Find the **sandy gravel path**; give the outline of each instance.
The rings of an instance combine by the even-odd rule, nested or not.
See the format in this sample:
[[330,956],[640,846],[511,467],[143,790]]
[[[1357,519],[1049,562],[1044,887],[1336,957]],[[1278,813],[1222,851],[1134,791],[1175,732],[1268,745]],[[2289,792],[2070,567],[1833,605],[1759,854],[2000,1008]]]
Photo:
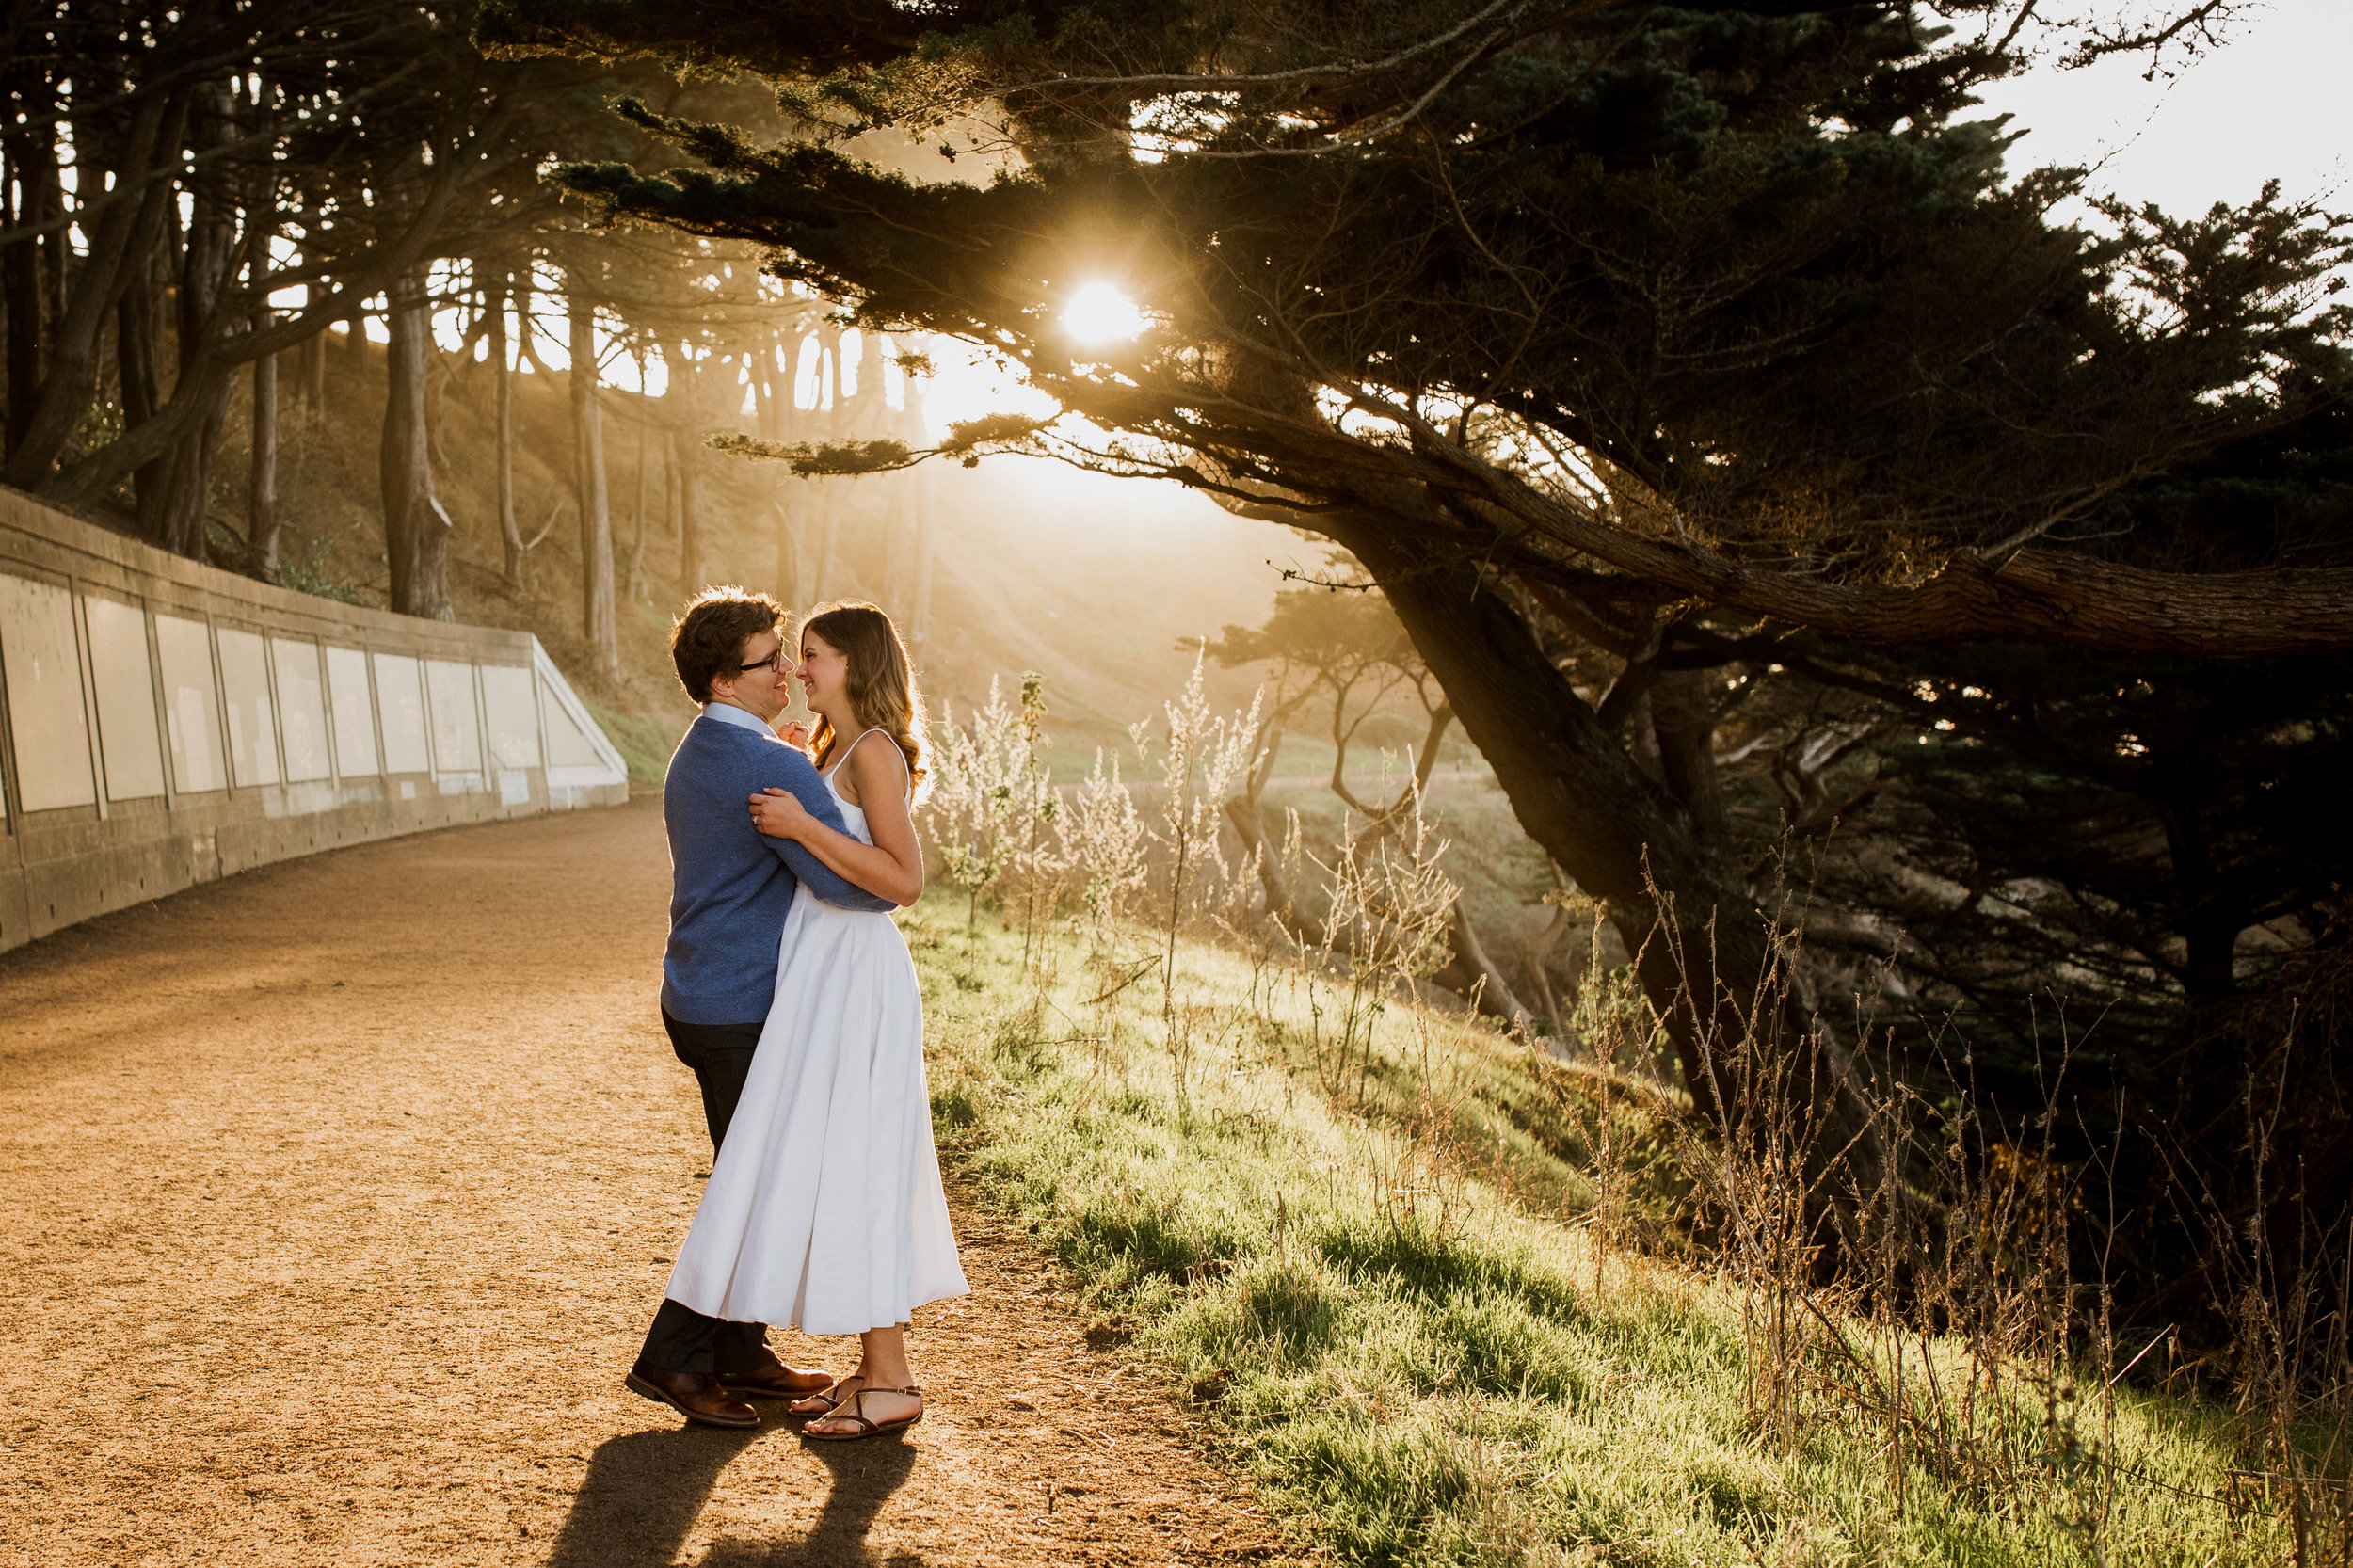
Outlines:
[[[1188,1446],[1186,1412],[1131,1368],[1091,1352],[1048,1269],[962,1193],[953,1194],[975,1296],[920,1320],[914,1345],[934,1408],[906,1441],[806,1448],[781,1421],[750,1434],[690,1429],[619,1387],[709,1165],[690,1078],[671,1058],[652,1001],[668,875],[654,801],[612,810],[449,831],[270,868],[88,924],[0,960],[0,1562],[10,1564],[881,1564],[1213,1562],[1264,1555],[1271,1537],[1237,1486]],[[842,1363],[840,1345],[777,1336],[788,1357]]]

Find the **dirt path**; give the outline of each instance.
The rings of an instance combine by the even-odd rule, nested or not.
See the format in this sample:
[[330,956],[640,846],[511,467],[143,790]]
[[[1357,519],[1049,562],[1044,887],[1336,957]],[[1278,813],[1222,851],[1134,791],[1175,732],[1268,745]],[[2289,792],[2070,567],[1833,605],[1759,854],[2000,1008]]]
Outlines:
[[[671,1058],[652,1002],[668,877],[656,805],[452,831],[260,871],[81,927],[0,959],[0,1563],[216,1563],[898,1564],[1226,1561],[1265,1553],[1271,1533],[1187,1444],[1185,1410],[1115,1360],[1093,1354],[1046,1266],[959,1195],[957,1221],[975,1296],[920,1316],[914,1344],[933,1411],[906,1441],[808,1448],[780,1421],[749,1434],[690,1429],[619,1387],[709,1166],[690,1078]],[[842,1364],[842,1345],[777,1335],[788,1358]]]

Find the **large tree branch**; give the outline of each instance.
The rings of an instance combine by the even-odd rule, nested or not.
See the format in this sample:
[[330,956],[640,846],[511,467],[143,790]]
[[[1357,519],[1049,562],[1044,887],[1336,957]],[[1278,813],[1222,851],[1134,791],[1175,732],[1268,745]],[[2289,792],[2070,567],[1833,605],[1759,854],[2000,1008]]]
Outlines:
[[2113,652],[2233,658],[2313,654],[2353,649],[2353,568],[2285,568],[2203,574],[2157,571],[2067,551],[2028,547],[1994,562],[1960,552],[1915,585],[1840,582],[1736,561],[1697,541],[1635,534],[1588,510],[1564,504],[1518,475],[1481,458],[1409,409],[1391,405],[1381,411],[1411,429],[1415,447],[1353,438],[1327,425],[1258,413],[1252,429],[1232,431],[1294,487],[1320,472],[1331,480],[1325,500],[1370,502],[1377,492],[1363,481],[1377,472],[1473,501],[1494,520],[1493,562],[1543,580],[1555,571],[1588,578],[1595,562],[1705,602],[1748,611],[1857,642],[1882,647],[2009,639]]

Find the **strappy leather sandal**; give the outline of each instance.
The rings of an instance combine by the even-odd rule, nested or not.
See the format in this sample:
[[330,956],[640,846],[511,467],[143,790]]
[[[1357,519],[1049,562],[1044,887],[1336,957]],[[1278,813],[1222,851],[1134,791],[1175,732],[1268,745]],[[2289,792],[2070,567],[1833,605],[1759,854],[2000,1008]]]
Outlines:
[[[824,1419],[855,1395],[856,1390],[847,1395],[841,1392],[845,1385],[863,1383],[861,1378],[852,1375],[838,1380],[826,1389],[794,1399],[788,1407],[789,1416],[805,1420]],[[822,1400],[822,1408],[803,1409],[803,1405],[818,1405]]]
[[[924,1413],[922,1408],[904,1417],[879,1422],[865,1417],[862,1413],[862,1400],[870,1394],[897,1394],[922,1399],[920,1386],[910,1385],[903,1388],[861,1387],[843,1401],[838,1401],[833,1412],[812,1418],[855,1422],[861,1430],[843,1432],[820,1432],[804,1430],[802,1436],[808,1441],[856,1441],[904,1429],[920,1422]],[[849,1405],[849,1414],[840,1414],[842,1403]]]

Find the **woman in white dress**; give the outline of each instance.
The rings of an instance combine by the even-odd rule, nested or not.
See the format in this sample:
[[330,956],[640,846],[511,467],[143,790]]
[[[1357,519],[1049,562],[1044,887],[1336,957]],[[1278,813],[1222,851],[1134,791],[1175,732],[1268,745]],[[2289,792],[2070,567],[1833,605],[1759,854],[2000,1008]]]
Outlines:
[[[862,1354],[856,1371],[824,1394],[793,1404],[810,1439],[848,1441],[914,1425],[924,1408],[902,1334],[914,1307],[969,1291],[957,1256],[932,1137],[919,983],[904,940],[888,914],[836,909],[802,888],[786,918],[775,1000],[731,1124],[669,1283],[667,1296],[713,1318],[789,1323],[811,1335],[858,1334]],[[904,648],[888,617],[872,604],[824,605],[803,626],[799,675],[818,726],[808,743],[842,808],[848,834],[829,829],[781,791],[749,800],[760,832],[798,840],[851,882],[906,905],[921,894],[924,871],[909,811],[925,778],[921,712]]]

